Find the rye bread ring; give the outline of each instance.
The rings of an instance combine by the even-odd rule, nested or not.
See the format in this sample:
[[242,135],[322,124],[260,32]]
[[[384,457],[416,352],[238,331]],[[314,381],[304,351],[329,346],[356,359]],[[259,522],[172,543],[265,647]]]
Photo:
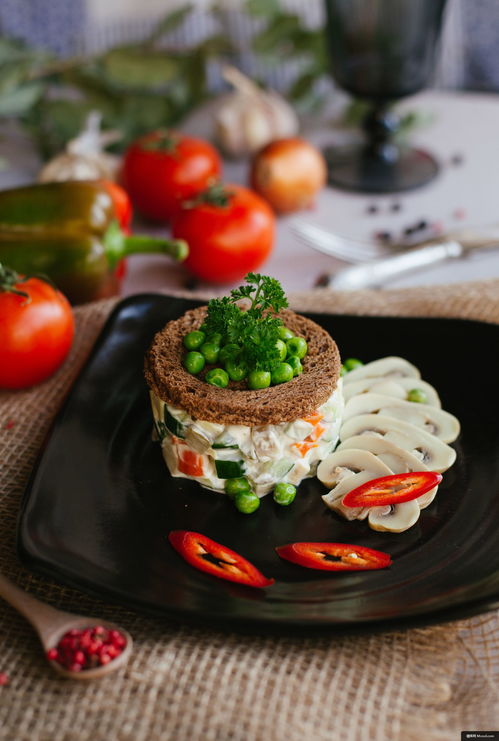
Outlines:
[[190,331],[199,328],[205,317],[207,307],[201,307],[185,313],[181,318],[169,322],[154,338],[145,360],[145,376],[150,388],[162,400],[189,413],[194,418],[227,425],[258,426],[292,421],[311,414],[329,398],[337,386],[341,364],[339,352],[336,344],[325,330],[314,322],[290,310],[282,310],[279,315],[286,326],[297,335],[304,337],[308,344],[308,352],[302,361],[304,371],[289,382],[258,390],[247,389],[242,383],[231,382],[229,387],[222,389],[203,382],[203,372],[198,376],[192,375],[183,368],[182,359],[184,353],[183,338]]

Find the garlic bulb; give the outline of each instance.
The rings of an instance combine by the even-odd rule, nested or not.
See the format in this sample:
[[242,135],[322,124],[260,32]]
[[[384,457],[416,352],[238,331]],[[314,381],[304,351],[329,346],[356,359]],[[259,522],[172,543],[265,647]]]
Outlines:
[[102,148],[122,137],[118,131],[101,132],[101,114],[93,110],[87,117],[84,128],[76,138],[69,141],[64,152],[58,155],[47,163],[40,172],[38,178],[39,182],[105,179],[116,180],[121,158],[103,152]]
[[235,91],[222,99],[222,103],[215,114],[215,133],[221,147],[227,155],[234,157],[251,155],[273,140],[295,135],[299,128],[298,118],[292,107],[276,91],[264,91],[238,70],[228,66],[223,68],[223,77],[235,87]]

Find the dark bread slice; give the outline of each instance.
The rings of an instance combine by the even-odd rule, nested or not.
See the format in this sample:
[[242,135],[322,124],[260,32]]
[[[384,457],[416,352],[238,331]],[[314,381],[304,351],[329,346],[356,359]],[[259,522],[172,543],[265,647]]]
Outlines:
[[308,353],[303,360],[303,373],[286,383],[260,390],[249,390],[241,383],[222,389],[213,386],[186,371],[181,363],[184,352],[183,338],[187,332],[197,328],[203,323],[207,307],[201,307],[187,312],[179,319],[168,323],[155,337],[145,359],[145,376],[149,386],[160,399],[186,411],[194,418],[217,423],[256,426],[292,421],[311,414],[330,397],[337,385],[341,363],[338,348],[328,333],[314,322],[289,310],[284,310],[280,313],[283,323],[297,335],[305,338],[308,344]]

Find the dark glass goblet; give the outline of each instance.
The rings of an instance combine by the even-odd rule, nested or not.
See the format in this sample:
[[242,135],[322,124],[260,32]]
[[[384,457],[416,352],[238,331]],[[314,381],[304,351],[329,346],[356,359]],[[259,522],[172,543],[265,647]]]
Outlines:
[[358,146],[344,149],[331,147],[325,151],[330,183],[346,189],[375,193],[402,191],[421,186],[433,178],[438,172],[438,163],[428,152],[400,145],[395,138],[400,122],[399,117],[390,109],[394,101],[417,92],[426,85],[433,68],[446,0],[325,0],[326,14],[326,31],[331,74],[338,85],[355,97],[366,101],[371,105],[363,123],[365,142]]

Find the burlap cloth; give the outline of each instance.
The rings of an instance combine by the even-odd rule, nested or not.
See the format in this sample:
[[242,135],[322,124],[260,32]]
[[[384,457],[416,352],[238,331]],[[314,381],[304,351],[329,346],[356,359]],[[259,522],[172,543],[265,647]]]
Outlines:
[[[460,739],[460,730],[499,730],[499,622],[497,613],[435,627],[360,637],[301,637],[251,636],[175,625],[166,619],[151,619],[99,601],[30,574],[18,564],[14,548],[16,523],[20,499],[36,454],[62,398],[68,390],[114,302],[105,301],[76,309],[77,338],[69,361],[55,377],[33,390],[0,394],[0,569],[20,585],[52,604],[68,610],[114,619],[133,634],[136,648],[126,669],[89,685],[58,678],[46,664],[33,631],[12,609],[0,601],[0,672],[8,673],[9,683],[0,687],[0,739],[11,741],[285,741],[408,741]],[[460,317],[499,322],[499,280],[459,285],[381,292],[331,293],[323,290],[293,296],[294,308],[342,313]]]

